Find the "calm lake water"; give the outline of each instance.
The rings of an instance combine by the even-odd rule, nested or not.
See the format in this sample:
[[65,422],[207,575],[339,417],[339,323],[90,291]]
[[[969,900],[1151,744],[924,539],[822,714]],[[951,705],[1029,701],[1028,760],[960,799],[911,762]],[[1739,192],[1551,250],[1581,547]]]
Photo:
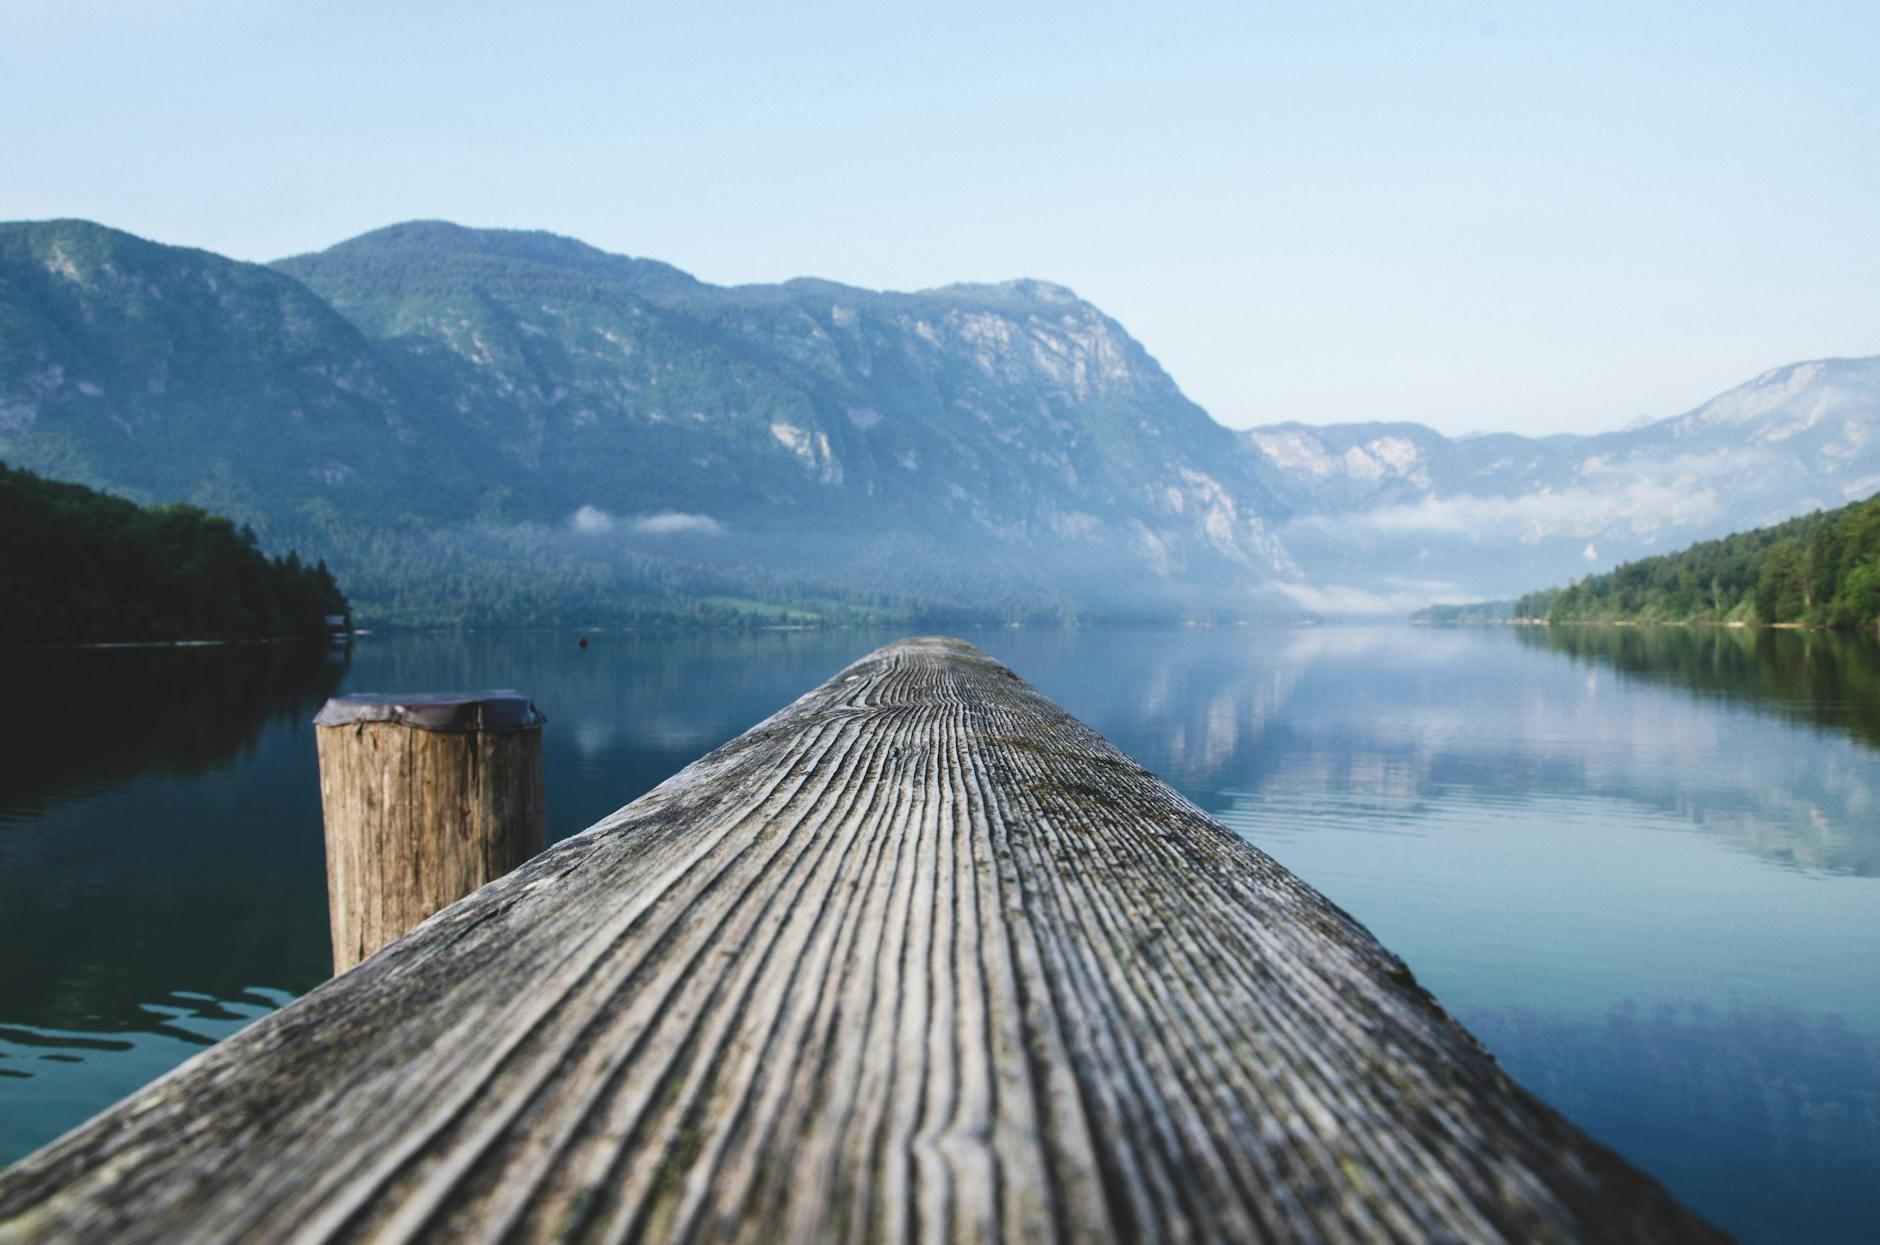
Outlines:
[[[969,637],[1364,921],[1530,1088],[1749,1241],[1871,1241],[1880,1218],[1880,649],[1866,640],[1718,631],[1323,629],[992,632]],[[552,837],[574,834],[893,635],[802,632],[661,637],[528,634],[362,637],[349,652],[287,649],[129,650],[0,656],[9,701],[0,740],[0,1164],[19,1156],[327,976],[328,946],[312,713],[334,691],[521,687],[547,711],[546,762]]]

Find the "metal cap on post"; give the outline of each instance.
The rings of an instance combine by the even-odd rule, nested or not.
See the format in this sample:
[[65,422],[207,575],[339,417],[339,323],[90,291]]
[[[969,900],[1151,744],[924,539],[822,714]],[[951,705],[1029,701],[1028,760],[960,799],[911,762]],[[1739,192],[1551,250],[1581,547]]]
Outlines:
[[335,974],[342,973],[447,905],[511,870],[544,849],[546,834],[540,729],[547,719],[525,694],[505,690],[467,693],[357,694],[333,698],[316,717]]

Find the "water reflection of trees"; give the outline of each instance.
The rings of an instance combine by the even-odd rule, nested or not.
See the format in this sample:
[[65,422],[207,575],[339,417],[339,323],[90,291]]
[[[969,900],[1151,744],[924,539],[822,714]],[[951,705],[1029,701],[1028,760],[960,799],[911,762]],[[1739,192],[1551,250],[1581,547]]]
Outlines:
[[11,816],[36,814],[61,797],[102,792],[142,774],[193,775],[237,759],[269,722],[310,717],[337,686],[345,668],[345,652],[325,645],[279,644],[174,649],[0,650],[0,676],[7,689],[9,711],[0,717],[0,746],[8,760],[0,770],[0,825]]
[[1808,632],[1780,629],[1659,626],[1556,626],[1519,629],[1522,642],[1633,677],[1738,699],[1786,716],[1839,729],[1870,746],[1880,747],[1880,641],[1864,633]]
[[1880,1218],[1880,1038],[1852,1029],[1838,1017],[1811,1017],[1781,1008],[1711,1009],[1700,1004],[1641,1006],[1626,1003],[1602,1018],[1561,1018],[1523,1011],[1462,1008],[1461,1017],[1513,1074],[1564,1114],[1655,1174],[1679,1194],[1746,1239],[1866,1242]]
[[[311,717],[345,672],[345,655],[322,646],[274,645],[208,649],[8,653],[0,667],[13,702],[0,730],[8,761],[0,772],[0,1025],[99,1032],[166,1031],[176,1011],[219,1016],[212,999],[272,1006],[249,987],[305,989],[326,975],[325,898]],[[24,1041],[19,1032],[0,1026],[0,1045]]]

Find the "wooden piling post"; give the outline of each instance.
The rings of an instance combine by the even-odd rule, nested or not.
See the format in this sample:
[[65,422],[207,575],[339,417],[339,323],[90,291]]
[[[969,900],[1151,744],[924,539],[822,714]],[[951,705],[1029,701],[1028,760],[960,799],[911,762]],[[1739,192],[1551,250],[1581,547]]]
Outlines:
[[546,829],[540,729],[546,719],[525,695],[507,692],[348,696],[331,699],[315,719],[321,775],[334,972],[341,974],[434,913],[521,864],[544,849]]

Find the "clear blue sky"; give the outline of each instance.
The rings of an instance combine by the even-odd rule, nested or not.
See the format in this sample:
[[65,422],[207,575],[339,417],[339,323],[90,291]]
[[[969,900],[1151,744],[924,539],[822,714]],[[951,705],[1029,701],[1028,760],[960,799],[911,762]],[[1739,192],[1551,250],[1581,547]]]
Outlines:
[[1224,423],[1414,418],[1448,430],[1586,431],[1676,412],[1771,365],[1824,354],[1880,354],[1880,4],[1839,4],[1105,4],[571,3],[6,0],[0,11],[0,218],[85,216],[158,239],[260,260],[317,248],[378,225],[418,217],[554,230],[731,283],[812,274],[883,289],[1031,274],[1071,285],[1122,321]]

